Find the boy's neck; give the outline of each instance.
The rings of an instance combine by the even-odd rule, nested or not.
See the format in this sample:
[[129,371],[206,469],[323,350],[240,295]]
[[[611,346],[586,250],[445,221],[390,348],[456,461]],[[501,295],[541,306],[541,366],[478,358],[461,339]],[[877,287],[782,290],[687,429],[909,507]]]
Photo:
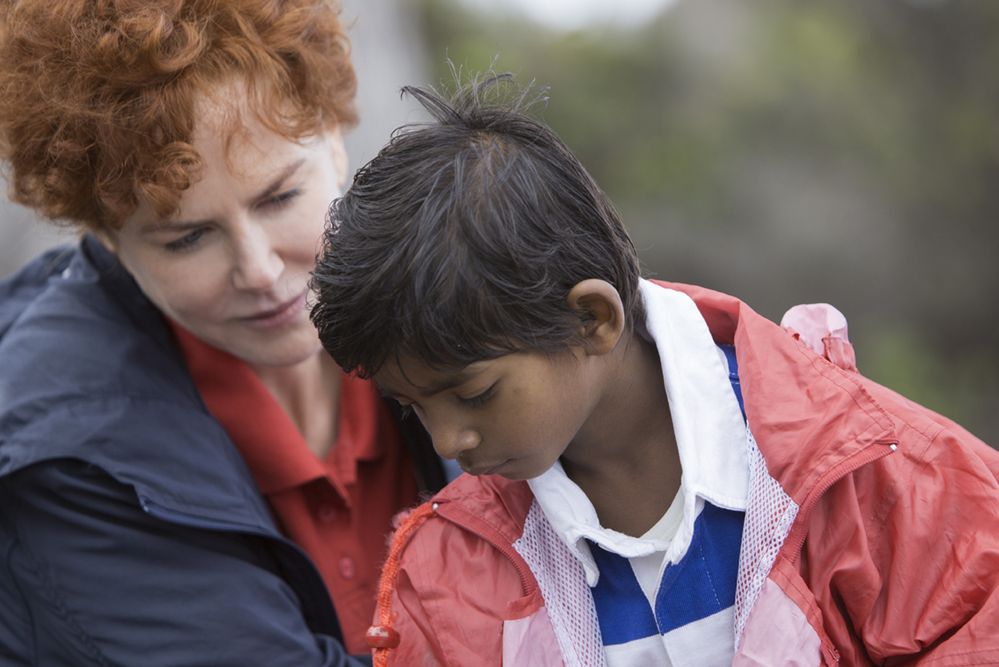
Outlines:
[[595,507],[602,526],[633,536],[643,535],[663,516],[679,489],[681,468],[657,349],[653,343],[633,332],[619,349],[618,360],[592,417],[561,459],[566,473],[586,494]]

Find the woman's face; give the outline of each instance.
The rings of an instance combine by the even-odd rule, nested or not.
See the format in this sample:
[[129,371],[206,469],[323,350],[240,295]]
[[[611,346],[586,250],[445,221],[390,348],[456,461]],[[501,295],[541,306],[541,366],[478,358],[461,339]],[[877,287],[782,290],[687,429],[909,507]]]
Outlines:
[[[346,159],[341,135],[332,131],[296,143],[265,128],[252,113],[230,101],[205,105],[191,143],[204,160],[201,176],[181,197],[177,214],[164,220],[144,202],[109,243],[145,293],[163,313],[202,340],[255,366],[289,366],[316,355],[321,348],[306,308],[306,296],[328,205],[339,195],[346,176]],[[245,130],[238,131],[226,147],[224,118],[235,110],[245,123]]]

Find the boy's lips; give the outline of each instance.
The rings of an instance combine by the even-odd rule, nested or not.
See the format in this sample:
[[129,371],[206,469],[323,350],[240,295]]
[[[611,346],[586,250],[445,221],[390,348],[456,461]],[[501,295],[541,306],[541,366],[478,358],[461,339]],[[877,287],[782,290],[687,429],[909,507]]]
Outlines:
[[459,464],[465,472],[475,475],[495,474],[508,463],[512,460],[508,459],[495,464],[477,465],[466,465],[459,460]]

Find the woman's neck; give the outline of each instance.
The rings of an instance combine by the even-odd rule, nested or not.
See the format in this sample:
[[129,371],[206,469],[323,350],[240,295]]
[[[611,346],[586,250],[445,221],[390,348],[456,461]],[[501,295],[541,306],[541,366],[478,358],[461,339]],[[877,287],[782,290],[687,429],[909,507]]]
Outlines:
[[342,372],[326,354],[320,351],[296,365],[279,367],[254,367],[254,371],[289,417],[312,451],[320,458],[324,458],[337,437]]
[[679,489],[681,469],[658,352],[654,344],[636,334],[630,335],[608,380],[594,415],[563,457],[562,462],[567,474],[581,487],[593,504],[603,526],[633,536],[644,534],[663,516]]

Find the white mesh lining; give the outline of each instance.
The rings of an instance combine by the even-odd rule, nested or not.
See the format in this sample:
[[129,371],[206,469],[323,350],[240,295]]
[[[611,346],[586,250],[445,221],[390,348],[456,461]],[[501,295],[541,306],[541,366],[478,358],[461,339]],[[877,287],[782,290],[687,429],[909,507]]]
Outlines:
[[539,504],[534,500],[526,519],[522,535],[512,546],[524,558],[538,582],[566,667],[604,667],[606,663],[594,602],[581,565],[547,520]]
[[798,511],[799,507],[783,490],[778,482],[770,476],[766,463],[752,435],[747,428],[747,442],[750,470],[750,486],[741,547],[735,603],[735,645],[738,649],[749,614],[757,600],[778,553],[787,537]]

